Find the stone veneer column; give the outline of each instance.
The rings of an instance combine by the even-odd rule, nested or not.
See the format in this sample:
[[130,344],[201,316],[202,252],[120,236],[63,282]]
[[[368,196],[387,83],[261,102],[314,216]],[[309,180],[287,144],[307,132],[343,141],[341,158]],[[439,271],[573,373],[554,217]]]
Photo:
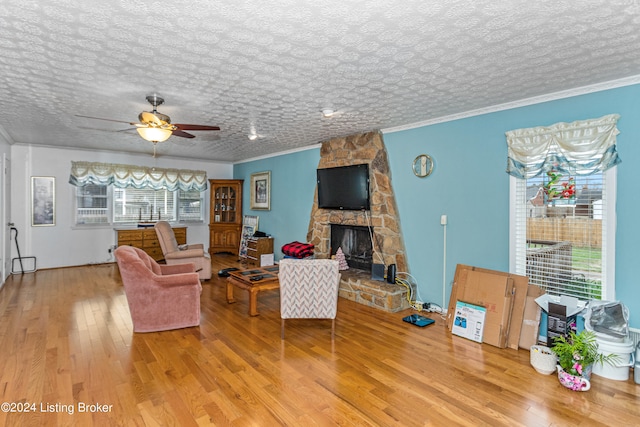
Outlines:
[[372,225],[375,235],[373,246],[374,252],[373,259],[374,263],[396,264],[398,272],[408,272],[404,246],[391,180],[388,158],[381,134],[376,132],[331,139],[322,143],[319,169],[324,168],[369,163],[370,177],[371,209],[368,213],[370,225],[364,212],[318,209],[317,188],[306,241],[315,244],[315,253],[318,258],[328,258],[330,253],[330,224],[358,225],[365,226]]

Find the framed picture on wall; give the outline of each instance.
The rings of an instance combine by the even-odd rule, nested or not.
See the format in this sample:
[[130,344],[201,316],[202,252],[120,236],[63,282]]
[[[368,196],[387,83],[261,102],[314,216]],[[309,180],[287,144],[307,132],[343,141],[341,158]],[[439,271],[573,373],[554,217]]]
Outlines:
[[270,192],[271,186],[270,171],[261,172],[252,174],[251,177],[250,208],[253,210],[270,210]]
[[32,226],[55,226],[55,177],[39,177],[31,176],[31,206]]

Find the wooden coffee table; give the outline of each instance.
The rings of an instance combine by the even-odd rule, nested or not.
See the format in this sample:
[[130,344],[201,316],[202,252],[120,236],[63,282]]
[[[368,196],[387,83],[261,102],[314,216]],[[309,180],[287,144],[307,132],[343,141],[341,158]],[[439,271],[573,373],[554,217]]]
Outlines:
[[226,287],[228,303],[234,303],[234,286],[249,291],[249,316],[256,316],[259,314],[257,310],[257,296],[260,291],[275,289],[279,288],[278,271],[278,265],[248,269],[243,269],[229,272],[230,276],[228,277]]

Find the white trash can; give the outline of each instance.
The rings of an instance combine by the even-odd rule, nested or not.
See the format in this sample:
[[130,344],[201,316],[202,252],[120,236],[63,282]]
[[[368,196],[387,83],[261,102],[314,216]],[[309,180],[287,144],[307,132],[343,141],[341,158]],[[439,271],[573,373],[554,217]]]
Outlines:
[[629,380],[630,367],[634,366],[635,356],[634,354],[635,348],[632,340],[628,338],[619,343],[598,338],[596,341],[598,345],[598,353],[605,355],[605,356],[613,354],[618,356],[612,363],[595,363],[593,366],[593,374],[614,380],[625,381]]

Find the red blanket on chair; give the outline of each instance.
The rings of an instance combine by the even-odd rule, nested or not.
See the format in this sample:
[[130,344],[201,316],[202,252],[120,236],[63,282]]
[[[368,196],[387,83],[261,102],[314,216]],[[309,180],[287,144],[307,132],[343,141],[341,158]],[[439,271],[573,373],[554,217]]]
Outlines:
[[286,244],[282,247],[282,251],[285,255],[296,258],[304,258],[314,254],[314,245],[309,243],[303,243],[295,241],[290,243]]

